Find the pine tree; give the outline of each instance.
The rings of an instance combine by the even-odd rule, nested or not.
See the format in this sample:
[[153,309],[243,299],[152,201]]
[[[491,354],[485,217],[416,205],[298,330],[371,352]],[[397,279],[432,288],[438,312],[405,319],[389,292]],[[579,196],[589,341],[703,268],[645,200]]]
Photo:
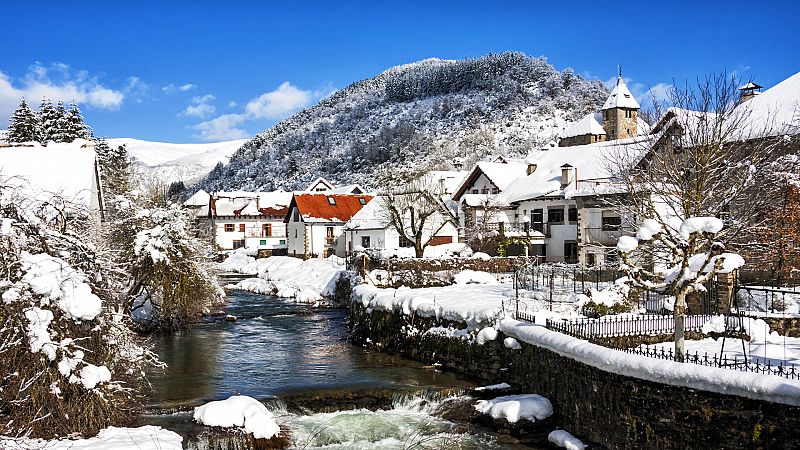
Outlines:
[[54,126],[50,131],[51,135],[53,141],[61,143],[67,142],[71,142],[73,139],[70,129],[69,119],[63,101],[59,101],[55,108],[56,114],[56,118]]
[[39,141],[42,145],[47,145],[47,143],[54,140],[54,133],[56,129],[58,120],[58,112],[49,99],[43,99],[39,109],[39,122],[40,126]]
[[101,181],[103,185],[104,195],[107,197],[112,197],[118,195],[124,195],[129,189],[131,171],[130,168],[130,162],[126,148],[124,145],[113,148],[109,145],[105,139],[99,139],[95,146],[95,150],[101,174]]
[[10,119],[7,138],[9,143],[16,143],[37,141],[39,136],[39,120],[35,113],[31,109],[23,98],[19,106],[14,112]]
[[76,103],[74,101],[70,103],[69,109],[66,111],[65,122],[66,131],[65,136],[66,140],[63,142],[71,142],[77,139],[90,139],[91,135],[91,130],[89,126],[85,124],[82,114]]

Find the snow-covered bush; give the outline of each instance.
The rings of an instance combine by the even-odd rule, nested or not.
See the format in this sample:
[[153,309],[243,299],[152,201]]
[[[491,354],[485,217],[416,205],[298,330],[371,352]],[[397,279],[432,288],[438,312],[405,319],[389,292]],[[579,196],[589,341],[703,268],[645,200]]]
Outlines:
[[[176,207],[161,207],[148,203],[146,199],[131,200],[117,196],[116,216],[109,226],[107,244],[119,249],[119,257],[125,273],[121,281],[126,284],[121,299],[127,310],[144,320],[139,323],[144,328],[175,329],[185,326],[223,299],[224,293],[215,282],[215,276],[210,258],[211,252],[210,244],[197,236],[188,213]],[[139,314],[139,310],[145,310],[147,314]]]
[[70,229],[53,229],[41,218],[49,216],[48,207],[20,197],[10,188],[0,185],[0,278],[0,296],[3,302],[0,315],[0,435],[29,436],[47,438],[78,432],[91,436],[105,426],[121,424],[129,420],[137,385],[143,378],[142,366],[156,361],[152,354],[136,344],[124,318],[108,306],[112,289],[103,275],[112,264]]

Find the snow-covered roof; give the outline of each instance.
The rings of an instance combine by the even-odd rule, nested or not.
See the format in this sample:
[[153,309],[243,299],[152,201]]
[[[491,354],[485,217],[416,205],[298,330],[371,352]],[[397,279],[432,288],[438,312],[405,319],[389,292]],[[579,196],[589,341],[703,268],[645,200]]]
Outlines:
[[511,162],[489,162],[483,161],[478,163],[460,185],[453,196],[453,200],[459,200],[466,192],[469,188],[481,175],[485,175],[501,192],[518,177],[525,174],[527,169],[527,165],[523,159],[516,159]]
[[768,136],[792,135],[800,133],[800,71],[755,97],[737,106],[736,110],[746,115],[745,123],[741,138],[745,139]]
[[207,206],[210,198],[210,194],[204,190],[200,189],[183,203],[183,206],[188,207],[198,207]]
[[751,81],[747,83],[746,84],[739,87],[738,90],[747,90],[760,89],[763,87]]
[[337,186],[333,187],[325,192],[341,194],[362,194],[366,191],[358,184],[348,184],[350,185]]
[[253,216],[272,215],[283,216],[287,211],[292,198],[293,193],[284,191],[262,192],[236,191],[227,192],[222,191],[215,194],[211,202],[211,210],[213,215],[218,216]]
[[[499,195],[508,204],[515,202],[547,196],[568,197],[576,188],[576,179],[596,179],[607,178],[615,174],[609,173],[609,161],[620,159],[634,163],[648,150],[654,138],[650,136],[639,136],[631,138],[601,142],[584,145],[565,147],[552,151],[535,151],[533,155],[537,160],[537,169],[531,174],[518,177]],[[573,174],[570,185],[562,186],[562,168],[565,165],[571,165],[578,174]]]
[[617,80],[616,84],[610,95],[604,104],[602,110],[617,108],[622,108],[639,109],[640,106],[628,88],[621,75]]
[[[329,190],[334,189],[334,184],[322,177],[319,177],[313,181],[308,185],[304,191],[309,192],[320,192]],[[320,187],[324,189],[325,190],[321,190]]]
[[0,177],[8,184],[14,184],[20,193],[37,201],[49,201],[55,196],[60,196],[73,205],[91,210],[98,210],[102,208],[99,188],[94,149],[90,147],[84,147],[87,141],[77,140],[72,143],[50,143],[46,148],[36,144],[23,147],[10,146],[0,150]]
[[432,171],[428,173],[443,186],[444,190],[443,194],[453,195],[464,180],[469,175],[469,171]]
[[384,229],[390,225],[391,221],[387,210],[385,197],[381,196],[377,196],[363,207],[350,218],[345,225],[344,228],[352,230],[375,230]]
[[594,135],[606,135],[605,131],[596,118],[594,113],[590,113],[579,120],[571,124],[564,132],[564,137],[570,137],[581,136],[589,134]]

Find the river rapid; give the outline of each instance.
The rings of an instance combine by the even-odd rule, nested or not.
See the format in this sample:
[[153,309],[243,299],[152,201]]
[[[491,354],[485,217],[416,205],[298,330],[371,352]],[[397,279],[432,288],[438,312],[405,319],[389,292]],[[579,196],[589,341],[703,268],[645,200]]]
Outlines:
[[262,400],[277,417],[280,424],[290,431],[294,448],[316,449],[497,448],[527,448],[503,441],[503,437],[450,418],[460,409],[469,408],[471,399],[461,392],[476,385],[455,373],[443,372],[410,360],[364,349],[347,342],[346,311],[339,309],[322,309],[294,303],[286,299],[230,290],[225,313],[236,317],[236,321],[226,321],[223,317],[211,318],[180,334],[153,336],[155,349],[168,368],[152,371],[150,378],[153,387],[148,401],[145,422],[163,426],[184,436],[189,448],[246,448],[232,441],[220,444],[209,437],[208,430],[192,422],[192,408],[208,401],[222,399],[239,393]]

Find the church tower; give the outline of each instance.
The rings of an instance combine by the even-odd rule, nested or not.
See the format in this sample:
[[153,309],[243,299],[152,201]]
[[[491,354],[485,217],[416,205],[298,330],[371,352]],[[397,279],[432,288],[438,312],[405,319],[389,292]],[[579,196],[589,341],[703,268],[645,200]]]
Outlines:
[[603,128],[606,134],[606,140],[612,140],[633,137],[638,134],[637,127],[637,117],[640,106],[631,93],[623,79],[620,66],[617,82],[615,86],[602,108],[603,124]]

